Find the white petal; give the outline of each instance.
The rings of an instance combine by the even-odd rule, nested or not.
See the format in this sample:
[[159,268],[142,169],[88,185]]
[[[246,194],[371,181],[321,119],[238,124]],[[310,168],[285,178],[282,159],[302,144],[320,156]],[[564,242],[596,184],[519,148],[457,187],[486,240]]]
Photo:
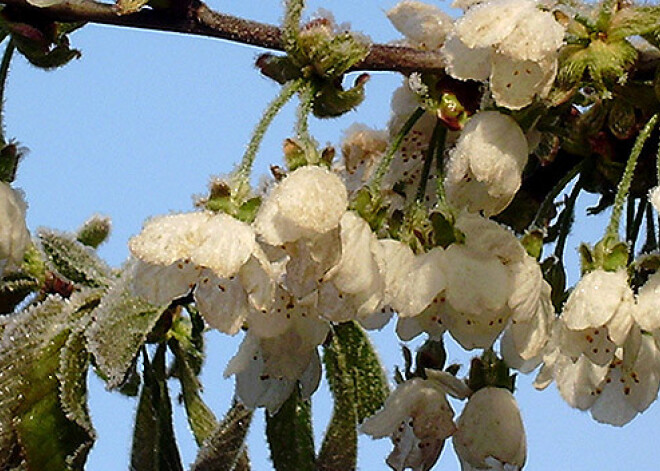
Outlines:
[[210,213],[197,212],[191,213],[176,214],[152,218],[146,222],[141,233],[129,240],[129,247],[134,256],[148,263],[163,265],[170,265],[178,260],[189,259],[193,250],[202,243],[201,229],[211,217]]
[[236,275],[241,268],[256,249],[255,235],[251,227],[247,224],[223,213],[212,215],[199,229],[198,237],[202,240],[200,244],[191,250],[191,260],[196,264],[211,269],[218,277],[225,278]]
[[649,192],[648,198],[651,203],[657,212],[660,212],[660,186],[657,186],[652,188]]
[[533,9],[517,24],[515,29],[498,45],[498,52],[517,60],[527,60],[538,62],[551,56],[563,45],[564,27],[559,24],[551,13]]
[[26,224],[25,216],[27,206],[20,191],[13,189],[6,182],[0,182],[0,226],[0,278],[3,272],[3,267],[7,266],[11,267],[19,265],[22,260],[24,252],[30,241],[30,236]]
[[632,302],[632,291],[628,285],[626,271],[622,270],[615,272],[608,272],[598,269],[583,276],[575,287],[564,306],[562,318],[570,330],[582,330],[592,327],[599,327],[608,323],[623,302]]
[[575,363],[569,357],[560,357],[555,366],[555,380],[561,395],[570,406],[583,410],[590,408],[597,398],[601,391],[602,386],[608,371],[608,365],[600,366],[593,363],[585,356],[581,356]]
[[217,277],[211,270],[204,270],[201,274],[194,293],[195,302],[201,314],[209,326],[229,335],[235,335],[241,328],[250,311],[246,293],[238,277],[230,279]]
[[452,28],[452,21],[451,17],[435,6],[412,0],[403,0],[387,12],[387,16],[397,30],[403,34],[409,39],[423,49],[436,49],[443,43],[446,35]]
[[311,238],[327,232],[336,227],[348,204],[346,188],[340,178],[326,169],[318,166],[305,166],[294,171],[281,181],[271,192],[263,203],[254,222],[255,231],[270,245],[279,245],[305,237]]
[[518,22],[530,15],[535,9],[534,2],[525,0],[495,0],[471,7],[462,18],[455,24],[457,34],[468,47],[484,47],[498,44],[508,36],[517,26]]
[[490,77],[493,51],[492,47],[470,48],[461,41],[458,36],[453,35],[449,38],[443,46],[441,51],[447,66],[447,72],[453,77],[462,80],[468,80],[485,81]]
[[660,328],[660,272],[657,272],[650,276],[644,285],[639,289],[637,297],[637,305],[633,310],[633,316],[636,322],[644,329],[648,331],[652,331]]
[[180,261],[168,266],[153,265],[137,260],[132,283],[132,290],[135,294],[156,305],[164,305],[168,304],[173,300],[187,294],[194,286],[198,279],[200,270],[188,261]]
[[457,217],[455,226],[466,235],[465,246],[473,253],[483,258],[496,258],[506,265],[511,265],[522,261],[527,255],[524,248],[510,229],[505,228],[494,221],[483,217],[477,214],[463,212]]
[[513,110],[517,110],[530,105],[536,95],[544,96],[548,89],[548,82],[554,81],[554,67],[555,61],[539,62],[517,60],[501,54],[494,54],[490,79],[491,90],[497,105]]

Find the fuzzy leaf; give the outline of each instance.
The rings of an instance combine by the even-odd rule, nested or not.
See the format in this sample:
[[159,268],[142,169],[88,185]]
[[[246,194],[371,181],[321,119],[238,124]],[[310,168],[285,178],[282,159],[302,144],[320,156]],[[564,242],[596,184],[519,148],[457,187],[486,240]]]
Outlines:
[[11,469],[23,463],[28,469],[48,470],[83,469],[85,459],[94,439],[94,432],[87,413],[85,387],[87,367],[87,356],[81,334],[70,333],[87,325],[89,313],[98,302],[98,291],[86,290],[66,300],[58,296],[50,296],[41,303],[13,316],[5,322],[0,343],[0,449],[13,451],[14,456],[0,452],[0,469]]
[[632,7],[624,8],[618,11],[613,18],[609,26],[607,34],[609,40],[618,40],[633,36],[651,34],[660,30],[660,8],[657,6],[641,6],[637,7]]
[[4,314],[11,313],[22,300],[31,293],[39,290],[41,284],[37,278],[20,272],[8,273],[5,277],[0,280],[0,314]]
[[216,417],[204,402],[200,395],[201,389],[200,384],[193,370],[189,364],[189,356],[185,354],[177,340],[173,339],[168,343],[175,357],[176,363],[176,374],[180,381],[181,385],[184,405],[186,409],[188,421],[198,446],[202,446],[205,440],[211,435],[218,425]]
[[245,448],[245,438],[254,412],[239,402],[235,402],[222,421],[210,437],[205,441],[204,446],[200,449],[195,462],[192,466],[192,471],[213,471],[217,470],[236,471],[249,470],[249,462]]
[[69,281],[87,286],[96,287],[107,286],[110,281],[110,268],[98,256],[94,251],[79,242],[72,236],[42,229],[38,234],[50,269]]
[[160,344],[154,355],[153,363],[150,363],[146,352],[143,356],[144,362],[143,385],[137,410],[133,438],[130,471],[183,471],[172,424],[172,410],[165,375],[165,358],[166,348],[165,344]]
[[266,433],[271,453],[271,459],[277,471],[315,471],[315,456],[311,418],[311,401],[301,399],[299,388],[296,388],[274,416],[266,415]]
[[324,351],[324,362],[326,369],[326,374],[334,400],[333,415],[321,448],[317,463],[318,468],[326,470],[343,469],[355,469],[357,458],[357,425],[381,408],[389,393],[389,388],[380,362],[365,332],[356,323],[350,322],[335,326],[332,341]]
[[637,51],[628,41],[622,40],[606,42],[597,39],[590,42],[586,48],[576,45],[565,46],[562,51],[560,60],[561,64],[558,74],[559,81],[565,86],[571,87],[579,83],[583,78],[584,73],[588,72],[592,80],[600,84],[606,82],[619,80],[634,63],[637,57]]
[[139,349],[160,318],[167,306],[155,306],[131,294],[129,286],[130,281],[130,270],[126,270],[122,278],[116,281],[103,299],[100,305],[94,313],[94,321],[86,333],[88,340],[88,346],[96,361],[96,365],[100,371],[107,379],[107,388],[114,388],[120,385],[124,379]]

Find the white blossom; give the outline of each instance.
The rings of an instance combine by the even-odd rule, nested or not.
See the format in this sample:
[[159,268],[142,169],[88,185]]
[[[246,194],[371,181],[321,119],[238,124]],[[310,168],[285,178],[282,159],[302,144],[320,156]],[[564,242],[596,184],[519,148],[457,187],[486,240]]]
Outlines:
[[257,243],[252,228],[247,224],[222,213],[196,212],[154,218],[147,222],[142,232],[130,240],[129,247],[134,256],[138,258],[133,281],[133,291],[148,301],[158,305],[166,304],[178,297],[184,296],[195,287],[194,296],[200,312],[210,326],[231,335],[236,334],[250,314],[256,311],[267,311],[271,302],[274,287],[272,270],[263,252]]
[[606,326],[608,338],[617,345],[622,345],[633,322],[632,316],[634,303],[633,293],[627,282],[627,273],[624,269],[614,272],[610,272],[600,269],[596,269],[586,274],[577,284],[566,302],[562,314],[562,319],[568,329],[575,331],[584,331],[588,329],[598,329]]
[[654,331],[660,328],[660,272],[656,272],[650,276],[643,286],[639,288],[636,299],[637,304],[633,312],[633,317],[640,327],[648,331]]
[[318,166],[303,166],[292,172],[274,187],[262,203],[254,222],[255,231],[267,244],[278,245],[304,238],[313,238],[323,234],[337,227],[342,216],[346,210],[348,204],[346,187],[338,176],[326,169]]
[[464,208],[475,213],[480,211],[487,216],[498,214],[508,206],[520,187],[522,172],[527,162],[528,154],[527,141],[521,129],[513,119],[496,111],[486,111],[474,115],[465,127],[448,160],[445,185],[448,202],[458,208]]
[[21,193],[17,190],[11,188],[6,182],[0,182],[0,278],[5,269],[17,267],[21,263],[25,251],[30,241],[30,236],[26,224],[25,217],[27,206]]
[[389,466],[398,471],[410,468],[417,471],[427,471],[435,464],[444,445],[444,441],[455,432],[455,426],[453,419],[454,413],[446,398],[446,392],[437,381],[414,378],[397,386],[396,390],[390,394],[381,410],[362,424],[361,431],[375,438],[391,437],[394,449],[387,459]]
[[450,16],[435,6],[412,0],[403,0],[387,12],[387,16],[397,30],[406,36],[413,46],[428,50],[438,49],[444,41],[448,33],[452,31],[453,27],[453,22]]
[[443,50],[449,74],[458,79],[484,81],[489,79],[494,99],[498,105],[512,109],[519,109],[531,104],[535,96],[546,97],[557,72],[557,52],[563,43],[564,29],[554,18],[551,13],[540,10],[534,0],[489,0],[469,7],[464,16],[455,23],[456,34],[446,41]]
[[655,186],[649,191],[648,198],[649,201],[653,206],[657,212],[660,212],[660,186]]
[[526,459],[526,439],[520,411],[514,397],[509,390],[495,387],[486,387],[475,392],[470,398],[457,422],[457,429],[452,440],[454,447],[462,466],[463,470],[475,470],[496,469],[507,465],[512,469],[519,470],[524,466]]

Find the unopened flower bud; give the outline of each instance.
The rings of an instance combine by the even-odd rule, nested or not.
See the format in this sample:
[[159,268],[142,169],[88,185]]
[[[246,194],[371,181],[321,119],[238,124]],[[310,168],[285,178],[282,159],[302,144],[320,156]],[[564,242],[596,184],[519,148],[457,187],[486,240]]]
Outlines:
[[106,241],[111,231],[111,221],[109,217],[94,215],[84,223],[77,233],[76,239],[84,245],[91,247],[96,248]]
[[494,387],[486,387],[478,391],[471,396],[460,417],[457,424],[457,430],[453,438],[453,445],[464,469],[486,469],[491,469],[498,462],[507,468],[521,469],[526,461],[526,439],[523,425],[519,409],[514,397],[508,389]]

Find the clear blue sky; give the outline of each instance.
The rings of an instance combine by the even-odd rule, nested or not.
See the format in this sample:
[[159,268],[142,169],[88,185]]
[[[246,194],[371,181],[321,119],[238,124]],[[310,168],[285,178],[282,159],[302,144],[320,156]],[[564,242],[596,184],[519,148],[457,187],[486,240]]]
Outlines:
[[[257,74],[252,64],[259,50],[212,39],[89,25],[71,36],[73,46],[82,49],[83,58],[55,72],[44,72],[31,67],[21,58],[16,59],[9,79],[6,106],[7,135],[18,139],[31,150],[21,167],[16,185],[25,190],[29,204],[28,220],[31,231],[42,226],[74,231],[93,212],[111,216],[114,227],[112,238],[100,252],[113,265],[118,266],[127,258],[126,240],[138,232],[147,216],[191,209],[191,195],[204,193],[209,176],[228,172],[240,158],[252,128],[266,105],[277,93],[277,85]],[[656,470],[660,462],[660,448],[657,444],[660,409],[655,405],[621,430],[596,423],[586,414],[567,407],[553,386],[540,393],[533,390],[530,378],[519,378],[518,396],[527,432],[529,453],[527,469],[534,471],[567,470],[577,471]],[[90,376],[92,416],[99,436],[86,468],[93,471],[127,469],[135,401],[104,391],[101,382]],[[354,120],[382,128],[389,117],[389,96],[401,79],[394,74],[374,74],[367,88],[367,100],[359,110],[339,120],[314,124],[312,130],[319,141],[337,144],[343,130]],[[362,2],[339,0],[309,2],[308,13],[322,6],[333,12],[339,22],[347,21],[379,42],[399,38],[383,12],[395,4],[395,0]],[[233,382],[222,378],[223,367],[236,350],[239,340],[211,332],[208,337],[208,359],[204,371],[205,399],[219,417],[223,415],[232,396]],[[276,120],[261,150],[256,171],[263,174],[270,163],[280,163],[282,139],[290,135],[294,108],[289,107]],[[277,23],[281,15],[281,2],[272,0],[215,2],[213,8],[264,22]],[[391,448],[388,440],[373,441],[362,436],[359,462],[361,470],[385,470],[384,458]],[[390,326],[374,337],[389,372],[402,363],[399,344]],[[271,470],[263,435],[263,420],[255,420],[250,439],[250,452],[254,470]],[[181,409],[176,407],[176,430],[185,464],[193,462],[196,451]],[[332,406],[324,382],[314,401],[317,437],[323,432]],[[573,240],[597,240],[605,223],[597,220],[579,227]],[[460,469],[448,443],[436,469],[451,471]],[[463,361],[468,357],[452,344],[449,361]],[[572,248],[569,263],[577,264]]]

